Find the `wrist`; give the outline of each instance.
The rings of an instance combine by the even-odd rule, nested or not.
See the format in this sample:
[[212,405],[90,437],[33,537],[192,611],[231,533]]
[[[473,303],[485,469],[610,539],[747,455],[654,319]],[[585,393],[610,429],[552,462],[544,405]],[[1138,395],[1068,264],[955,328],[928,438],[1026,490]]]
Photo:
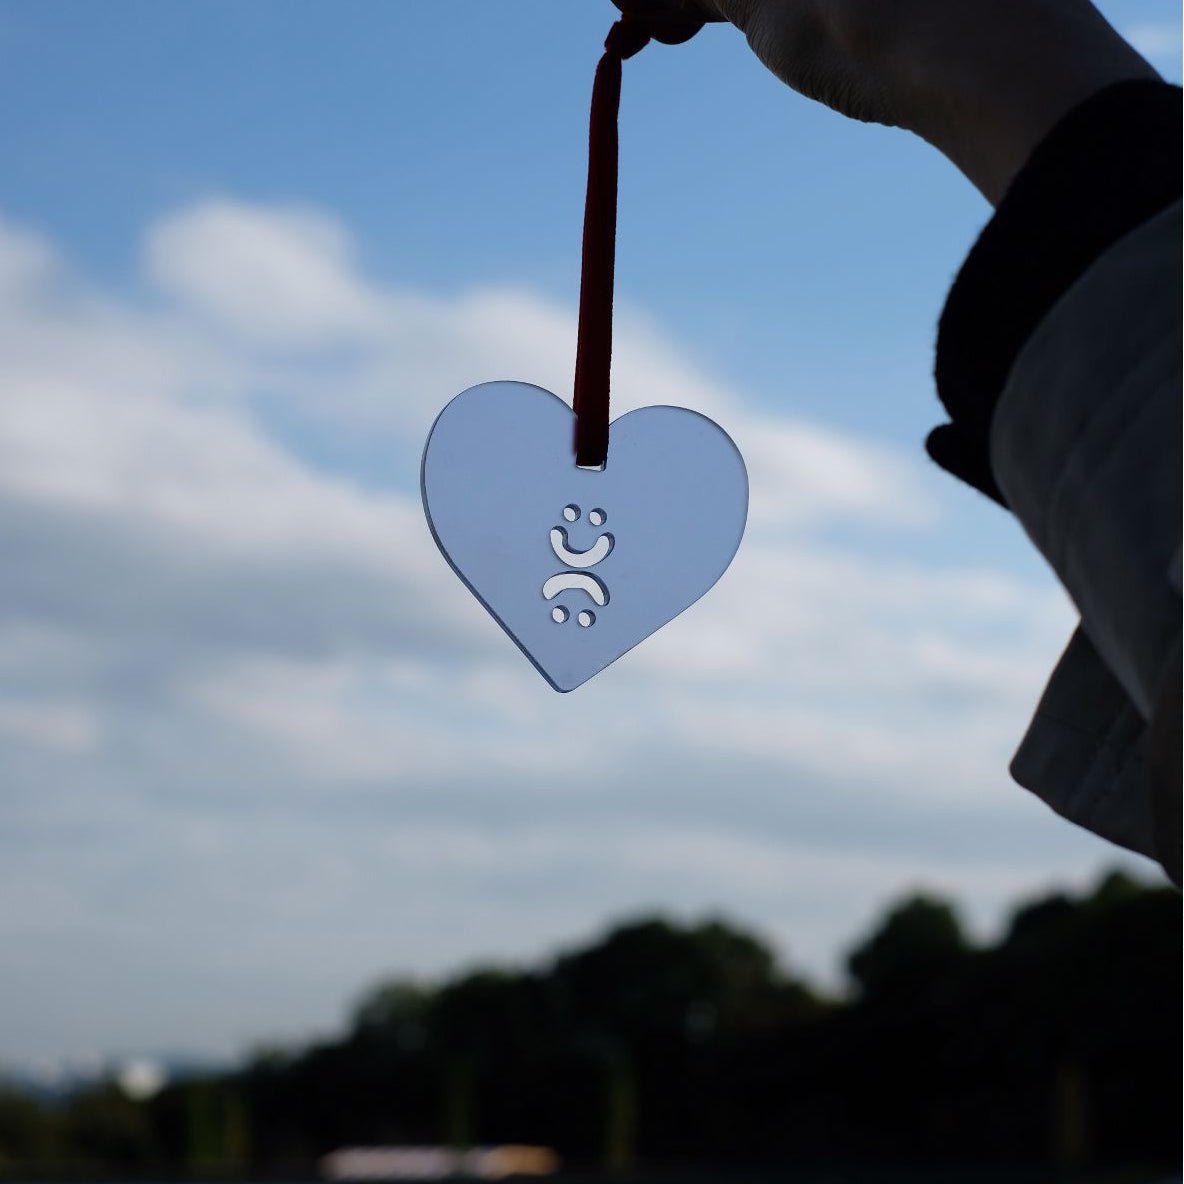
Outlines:
[[963,13],[928,24],[923,36],[910,39],[897,66],[902,125],[924,138],[950,159],[993,205],[997,204],[1035,148],[1074,107],[1114,83],[1137,78],[1158,79],[1158,74],[1105,21],[1090,4],[1017,0],[999,0],[990,20],[966,21]]

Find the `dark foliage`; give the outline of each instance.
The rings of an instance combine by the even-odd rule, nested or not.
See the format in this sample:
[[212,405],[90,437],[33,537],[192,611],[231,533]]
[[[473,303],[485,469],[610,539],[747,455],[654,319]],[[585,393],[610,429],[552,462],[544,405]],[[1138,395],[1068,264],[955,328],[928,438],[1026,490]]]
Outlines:
[[1111,874],[1085,899],[1056,895],[1021,906],[995,947],[973,948],[949,903],[920,896],[897,904],[849,956],[852,999],[828,1001],[786,974],[761,940],[719,920],[684,927],[655,917],[631,922],[535,971],[485,969],[431,987],[406,981],[382,984],[362,999],[346,1037],[290,1055],[260,1055],[238,1075],[173,1084],[149,1103],[133,1103],[111,1086],[90,1090],[53,1110],[11,1091],[0,1094],[0,1174],[66,1167],[122,1175],[310,1174],[319,1155],[342,1145],[390,1143],[541,1143],[556,1147],[570,1164],[609,1167],[795,1163],[929,1165],[1172,1166],[1180,1139],[1181,911],[1179,895]]

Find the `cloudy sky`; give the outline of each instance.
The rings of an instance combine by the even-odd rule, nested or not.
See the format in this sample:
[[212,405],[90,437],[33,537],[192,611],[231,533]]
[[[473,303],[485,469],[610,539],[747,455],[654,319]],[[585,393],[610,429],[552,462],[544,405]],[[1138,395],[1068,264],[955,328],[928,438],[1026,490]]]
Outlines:
[[[790,966],[820,982],[839,982],[842,950],[893,896],[921,886],[953,895],[984,934],[1015,894],[1084,883],[1118,855],[1009,784],[1005,765],[1074,618],[1008,516],[928,465],[920,441],[938,417],[930,376],[933,327],[949,282],[989,210],[928,147],[894,131],[851,125],[781,89],[724,27],[679,48],[652,47],[625,68],[615,408],[674,402],[717,417],[746,454],[753,498],[748,535],[730,572],[696,607],[573,695],[555,695],[456,580],[433,546],[418,500],[418,457],[433,417],[453,394],[479,381],[514,377],[570,396],[588,93],[608,2],[431,5],[330,0],[180,3],[0,2],[0,845],[0,1062],[174,1050],[231,1057],[255,1043],[334,1031],[361,989],[385,974],[437,974],[483,960],[533,960],[639,910],[728,914],[769,936]],[[1105,11],[1171,78],[1180,77],[1178,7],[1155,0],[1114,0]]]

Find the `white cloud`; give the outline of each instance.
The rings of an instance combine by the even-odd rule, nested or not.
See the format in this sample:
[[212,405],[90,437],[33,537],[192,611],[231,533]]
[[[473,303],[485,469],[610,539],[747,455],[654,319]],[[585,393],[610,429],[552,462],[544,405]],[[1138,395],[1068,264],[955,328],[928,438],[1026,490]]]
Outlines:
[[86,704],[57,701],[45,702],[0,700],[0,735],[37,746],[74,751],[83,751],[94,747],[97,737],[95,717]]
[[[365,345],[365,354],[331,391],[298,378],[289,389],[305,392],[306,410],[342,429],[422,439],[439,408],[454,393],[490,378],[522,377],[564,395],[570,390],[576,325],[572,314],[532,294],[511,289],[486,289],[443,300],[414,292],[378,289],[358,272],[351,243],[342,228],[324,216],[308,211],[261,209],[219,199],[181,212],[154,226],[148,237],[148,267],[156,281],[189,307],[240,333],[302,353],[342,342]],[[614,415],[653,403],[687,406],[727,422],[752,471],[754,524],[799,524],[847,515],[921,523],[934,513],[909,465],[883,448],[808,423],[753,413],[731,392],[691,367],[642,313],[619,308],[614,346]]]
[[147,236],[148,273],[164,290],[214,318],[221,326],[268,343],[308,347],[365,339],[379,330],[385,315],[381,299],[354,279],[352,246],[341,226],[315,211],[296,209],[259,209],[227,200],[211,200],[156,223]]
[[27,230],[10,227],[0,220],[0,299],[31,294],[41,287],[54,271],[56,261],[53,250],[45,239]]
[[914,467],[885,448],[814,425],[762,416],[738,415],[728,420],[748,467],[752,491],[751,526],[760,527],[809,524],[816,516],[851,516],[865,521],[920,525],[932,521],[937,510],[922,490]]
[[[772,415],[697,369],[637,311],[621,310],[615,363],[617,411],[656,401],[689,405],[719,418],[747,452],[753,491],[751,534],[719,587],[680,619],[571,697],[551,693],[454,577],[434,549],[417,503],[417,453],[434,413],[460,388],[495,377],[518,377],[566,390],[575,340],[572,312],[528,292],[495,289],[444,296],[376,283],[361,272],[347,230],[326,214],[217,200],[178,211],[145,231],[148,293],[120,299],[77,277],[44,240],[0,222],[0,735],[9,847],[1,871],[0,949],[9,994],[0,1039],[10,1049],[57,1054],[103,1042],[141,1048],[189,1037],[214,1048],[324,1021],[366,977],[388,967],[434,969],[480,954],[526,955],[633,907],[719,908],[764,925],[818,972],[884,894],[927,875],[986,909],[1053,870],[1079,871],[1101,852],[1007,783],[1003,766],[1070,620],[1060,594],[1004,574],[877,557],[840,543],[832,525],[884,533],[941,530],[942,514],[913,460],[824,426]],[[75,981],[88,958],[103,964],[82,997],[43,986]],[[165,986],[185,973],[195,985],[183,999]]]

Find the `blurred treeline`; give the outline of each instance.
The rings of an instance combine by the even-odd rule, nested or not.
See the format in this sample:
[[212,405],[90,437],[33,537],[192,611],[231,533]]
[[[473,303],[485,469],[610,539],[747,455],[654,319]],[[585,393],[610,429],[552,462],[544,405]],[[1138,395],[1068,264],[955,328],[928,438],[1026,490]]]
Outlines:
[[0,1173],[15,1179],[54,1175],[308,1177],[321,1154],[342,1145],[542,1143],[556,1148],[570,1166],[619,1172],[687,1165],[996,1165],[1079,1169],[1168,1168],[1178,1162],[1181,1130],[1181,900],[1173,890],[1148,888],[1114,872],[1082,899],[1058,894],[1020,906],[996,946],[975,947],[948,902],[920,896],[896,904],[849,955],[849,998],[827,998],[783,971],[764,942],[729,923],[680,925],[658,918],[635,921],[534,970],[481,969],[436,985],[393,980],[363,998],[343,1039],[293,1052],[259,1054],[238,1072],[174,1083],[149,1100],[133,1101],[113,1085],[91,1088],[55,1105],[0,1091]]

